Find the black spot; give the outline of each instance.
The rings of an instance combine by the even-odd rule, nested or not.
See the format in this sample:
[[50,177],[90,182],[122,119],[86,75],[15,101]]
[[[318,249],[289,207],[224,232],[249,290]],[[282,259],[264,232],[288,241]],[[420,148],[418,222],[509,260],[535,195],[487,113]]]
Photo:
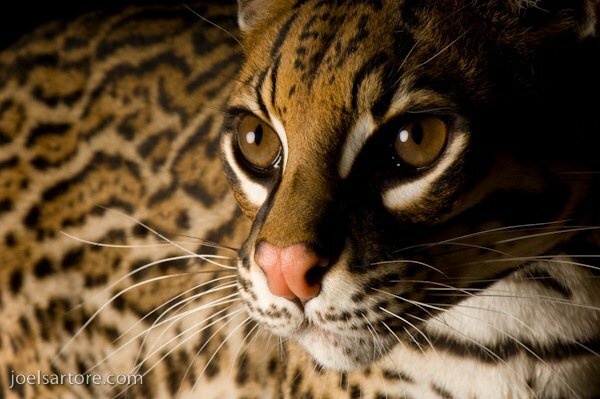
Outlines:
[[178,214],[178,215],[176,219],[176,224],[178,228],[185,230],[190,229],[191,225],[190,224],[190,220],[189,215],[186,210],[181,210]]
[[48,258],[44,257],[38,261],[34,267],[34,274],[39,278],[44,278],[54,273],[54,269],[52,264],[50,260]]
[[41,124],[32,129],[30,134],[26,142],[26,146],[29,147],[33,146],[37,141],[41,137],[49,135],[63,135],[68,132],[72,125],[68,123],[44,123],[46,124]]
[[84,250],[81,248],[77,248],[68,251],[64,256],[62,260],[61,265],[62,269],[67,270],[73,268],[71,267],[79,266],[83,258],[84,254]]
[[97,275],[86,275],[84,281],[84,285],[87,289],[88,288],[94,287],[106,284],[108,280],[108,276],[105,272],[101,274]]
[[8,212],[12,210],[13,208],[13,202],[11,199],[7,198],[0,200],[0,213]]
[[117,132],[126,140],[130,141],[134,138],[135,134],[135,128],[131,125],[131,121],[137,117],[137,113],[132,113],[125,116],[122,120],[117,126]]
[[39,222],[40,216],[40,210],[38,206],[33,206],[25,217],[23,222],[26,226],[31,228],[36,226]]
[[431,384],[431,389],[438,395],[442,398],[445,399],[453,399],[453,396],[446,390],[442,388],[435,384]]
[[125,298],[124,300],[123,296],[116,296],[112,302],[112,307],[120,311],[122,311],[125,309],[126,303]]
[[362,395],[362,393],[360,387],[357,385],[352,385],[351,387],[350,398],[353,399],[360,399]]
[[206,366],[205,374],[209,379],[214,377],[215,376],[220,372],[220,368],[218,364],[218,358],[213,358],[211,362],[208,364]]
[[[149,232],[149,230],[145,227],[140,224],[137,224],[132,227],[132,234],[137,237],[142,238],[148,236]],[[142,221],[143,224],[148,225],[148,221]]]
[[[146,277],[149,271],[149,269],[147,268],[143,269],[143,267],[151,262],[148,258],[144,258],[135,262],[131,264],[130,272],[134,272],[133,273],[130,278],[134,281],[139,281]],[[141,267],[142,269],[138,271],[137,269],[140,269]]]
[[244,385],[248,379],[249,375],[247,356],[247,354],[245,353],[241,355],[238,364],[236,378],[236,383],[239,385]]
[[383,375],[385,379],[392,380],[399,380],[410,383],[414,383],[414,379],[403,372],[401,371],[395,371],[384,369],[383,371]]
[[23,275],[22,271],[17,269],[13,271],[10,277],[10,288],[12,293],[14,294],[18,294],[23,284]]
[[17,241],[15,236],[14,233],[10,232],[6,234],[5,239],[5,245],[8,247],[13,247],[16,245]]
[[278,362],[277,358],[271,358],[268,364],[268,370],[269,374],[273,374],[277,371],[278,365],[279,362]]
[[295,372],[290,388],[291,397],[297,397],[298,390],[303,379],[303,375],[301,370],[297,369]]
[[19,162],[19,158],[16,156],[14,156],[4,161],[0,161],[0,170],[5,169],[13,168],[17,166]]
[[28,320],[25,316],[22,315],[19,319],[19,323],[21,328],[26,335],[29,335],[31,331],[30,326],[30,324]]
[[341,389],[344,390],[348,390],[349,386],[348,381],[348,376],[346,372],[341,372],[340,375],[340,380],[339,384]]

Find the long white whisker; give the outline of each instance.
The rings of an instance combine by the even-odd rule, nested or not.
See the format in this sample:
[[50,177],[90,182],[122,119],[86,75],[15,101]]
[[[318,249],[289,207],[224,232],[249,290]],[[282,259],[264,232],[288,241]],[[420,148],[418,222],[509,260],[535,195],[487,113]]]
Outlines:
[[[229,276],[225,276],[213,279],[201,284],[192,287],[171,298],[167,301],[147,313],[140,319],[135,323],[127,329],[118,337],[113,341],[113,343],[119,340],[137,326],[150,316],[173,301],[184,296],[190,292],[198,289],[204,286],[215,282],[220,280],[227,279],[235,278],[235,275],[231,275]],[[173,307],[182,303],[184,301],[179,301],[174,305],[170,307],[163,312],[159,316],[157,320],[161,318],[164,314],[169,312]]]
[[209,359],[196,380],[191,390],[193,392],[195,389],[199,381],[200,381],[208,367],[220,350],[239,329],[247,324],[251,321],[251,317],[247,317],[227,335],[216,349]]
[[422,336],[423,336],[426,341],[431,347],[433,352],[437,354],[437,353],[433,344],[429,337],[425,335],[423,331],[422,331],[413,324],[404,318],[382,307],[379,307],[379,309],[398,319],[412,327],[412,328]]
[[404,263],[417,264],[431,269],[447,277],[448,277],[444,272],[437,268],[433,266],[423,262],[412,260],[402,259],[397,260],[383,261],[371,263],[371,265],[391,264],[396,263]]
[[[204,310],[208,308],[224,304],[238,301],[237,297],[239,294],[235,292],[226,296],[210,302],[207,304],[203,304],[185,312],[176,314],[166,319],[159,323],[163,317],[174,307],[180,303],[184,305],[178,310],[180,311],[195,300],[205,295],[235,287],[237,284],[226,284],[194,295],[191,297],[181,301],[164,312],[155,320],[147,331],[149,331],[165,323],[170,323],[159,335],[154,341],[159,342],[163,336],[175,323],[191,314]],[[143,339],[135,359],[136,364],[148,337],[147,334]],[[149,350],[154,350],[154,345],[151,349]]]
[[401,248],[393,252],[400,252],[416,248],[434,246],[439,244],[452,242],[464,239],[502,231],[520,229],[533,227],[548,226],[559,224],[563,224],[572,221],[572,219],[564,219],[566,220],[554,221],[552,222],[534,223],[506,226],[481,231],[464,235],[458,236],[448,239],[437,242],[433,242],[413,245]]
[[[220,328],[215,331],[202,348],[222,329],[234,319],[232,318],[245,310],[243,309],[239,309],[223,316],[213,321],[184,339],[166,353],[148,369],[144,372],[144,376],[152,370],[163,360],[180,346],[194,337],[201,332],[224,319],[229,318]],[[196,328],[204,323],[203,321],[188,328],[166,342],[164,343],[158,348],[145,357],[132,371],[132,373],[136,373],[140,370],[141,366],[147,362],[150,358],[161,351],[165,347],[182,336]]]
[[[90,373],[102,364],[111,358],[117,353],[135,341],[136,341],[142,336],[149,333],[149,329],[146,329],[133,337],[126,342],[121,345],[92,366],[85,373],[89,374]],[[211,318],[216,316],[224,312],[228,309],[234,305],[231,305],[207,317],[204,321],[210,320]],[[240,301],[238,300],[230,300],[217,303],[213,303],[210,307],[222,306],[223,304]],[[159,327],[158,324],[150,329],[153,329]],[[134,364],[137,364],[137,358]]]
[[575,232],[585,231],[596,230],[600,229],[600,226],[591,226],[589,227],[580,227],[568,229],[539,233],[533,234],[496,241],[494,244],[504,244],[518,241],[528,239],[536,238],[545,236]]
[[53,361],[55,361],[57,357],[64,353],[66,349],[97,316],[117,298],[121,296],[125,293],[140,286],[163,280],[173,278],[178,278],[195,274],[197,273],[189,272],[191,273],[183,273],[171,275],[162,276],[150,279],[137,283],[122,290],[114,295],[99,308],[92,315],[78,330],[67,342],[54,357]]
[[[101,205],[97,205],[97,206],[110,212],[116,213],[134,222],[143,227],[163,240],[182,250],[183,251],[188,254],[201,259],[207,262],[212,263],[220,267],[234,270],[237,268],[235,267],[221,265],[212,261],[208,256],[202,255],[197,254],[190,250],[174,242],[165,236],[142,222],[127,214],[114,209],[107,208]],[[231,259],[228,257],[221,257],[221,259]],[[210,256],[214,258],[220,258],[215,255]]]
[[211,25],[225,33],[235,41],[236,41],[239,46],[245,51],[246,51],[241,41],[232,33],[226,29],[211,21],[200,14],[193,9],[188,5],[184,4],[182,5],[196,16],[205,22]]

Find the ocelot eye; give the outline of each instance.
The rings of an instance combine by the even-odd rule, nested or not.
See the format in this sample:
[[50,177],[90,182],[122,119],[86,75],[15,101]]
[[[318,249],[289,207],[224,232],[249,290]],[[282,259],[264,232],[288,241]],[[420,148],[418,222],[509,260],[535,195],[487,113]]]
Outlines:
[[448,128],[445,122],[438,118],[432,116],[428,116],[410,123],[400,128],[395,137],[394,146],[395,151],[401,161],[415,168],[422,168],[430,165],[437,160],[444,148],[448,137]]
[[263,170],[278,166],[278,162],[280,158],[282,150],[282,146],[278,136],[272,128],[258,118],[250,115],[246,115],[240,120],[237,131],[237,138],[238,146],[243,156],[250,165],[258,169]]

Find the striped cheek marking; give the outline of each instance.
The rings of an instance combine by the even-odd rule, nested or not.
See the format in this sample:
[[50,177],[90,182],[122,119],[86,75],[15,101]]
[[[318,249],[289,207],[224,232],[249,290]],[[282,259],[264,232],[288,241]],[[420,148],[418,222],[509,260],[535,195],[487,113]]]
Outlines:
[[240,188],[249,202],[256,207],[260,207],[267,198],[268,192],[266,188],[256,182],[252,181],[251,177],[240,168],[236,161],[233,151],[232,135],[227,135],[223,138],[224,142],[223,148],[225,159],[239,180]]
[[442,159],[425,175],[418,179],[407,183],[401,184],[384,192],[382,196],[385,207],[391,210],[397,210],[408,209],[416,204],[423,198],[427,196],[433,185],[450,167],[460,156],[466,145],[467,140],[465,133],[460,133],[455,135],[453,140]]
[[372,115],[369,113],[360,117],[350,131],[342,149],[342,153],[338,167],[338,172],[341,178],[347,178],[358,155],[369,138],[373,133],[376,127]]

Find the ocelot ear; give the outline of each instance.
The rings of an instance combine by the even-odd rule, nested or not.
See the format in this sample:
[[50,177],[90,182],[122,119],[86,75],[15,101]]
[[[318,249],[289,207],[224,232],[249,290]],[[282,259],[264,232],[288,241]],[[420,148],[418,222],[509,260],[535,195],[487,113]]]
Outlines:
[[[593,37],[599,34],[600,0],[562,0],[558,1],[552,0],[508,0],[510,7],[524,20],[531,24],[537,23],[542,25],[549,20],[548,16],[553,15],[562,15],[562,20],[565,25],[573,24],[581,40],[589,37]],[[541,28],[541,26],[529,26],[535,28]],[[555,30],[561,29],[556,27]]]
[[238,23],[241,30],[246,33],[274,15],[274,10],[280,1],[268,0],[238,0]]

